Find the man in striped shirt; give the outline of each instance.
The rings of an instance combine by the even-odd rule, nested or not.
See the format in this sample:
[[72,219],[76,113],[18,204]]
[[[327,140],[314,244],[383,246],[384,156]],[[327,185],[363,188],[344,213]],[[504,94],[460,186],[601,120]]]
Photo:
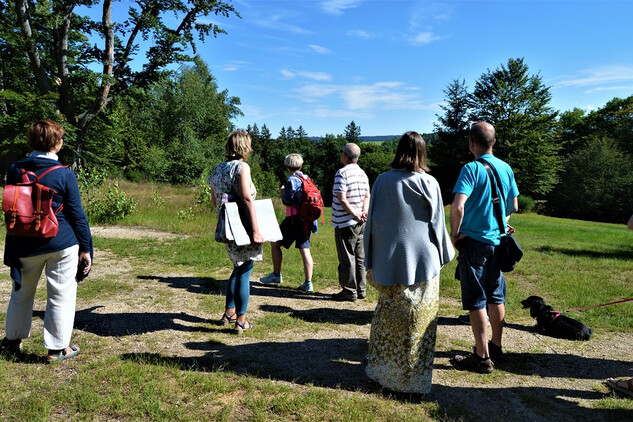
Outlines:
[[364,257],[363,236],[370,195],[369,181],[364,171],[358,166],[357,162],[360,155],[360,148],[355,143],[347,143],[341,151],[341,161],[344,165],[335,175],[333,190],[332,213],[332,224],[335,228],[335,240],[339,262],[338,271],[340,284],[342,291],[332,296],[333,301],[353,301],[366,298],[366,273],[363,261]]

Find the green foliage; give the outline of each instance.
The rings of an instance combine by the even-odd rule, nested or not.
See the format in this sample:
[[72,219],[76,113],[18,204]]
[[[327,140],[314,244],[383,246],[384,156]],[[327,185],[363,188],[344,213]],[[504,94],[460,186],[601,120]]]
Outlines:
[[550,194],[548,200],[548,212],[553,215],[596,221],[621,222],[626,222],[633,209],[633,160],[631,156],[624,154],[617,148],[612,140],[601,138],[596,136],[581,149],[569,156],[560,177],[560,182]]
[[354,121],[351,121],[345,128],[344,134],[345,138],[348,143],[358,143],[360,138],[361,133],[361,129],[360,126],[356,125]]
[[431,173],[437,180],[440,186],[444,202],[449,203],[452,199],[452,190],[457,179],[462,166],[473,159],[468,147],[470,102],[466,82],[454,79],[444,90],[446,97],[445,102],[441,107],[445,114],[437,116],[439,123],[435,124],[437,139],[431,145],[427,144],[428,157],[430,162]]
[[518,212],[523,213],[529,213],[533,211],[536,205],[534,200],[530,197],[526,195],[521,195],[517,198],[518,200]]
[[132,213],[137,206],[137,202],[123,191],[119,186],[118,180],[108,184],[106,171],[101,169],[94,169],[90,171],[80,168],[77,176],[84,209],[87,217],[91,224],[110,223],[114,223],[118,222],[126,216]]
[[505,160],[513,167],[520,192],[536,197],[542,197],[550,191],[556,183],[560,162],[558,151],[559,147],[554,136],[557,114],[549,105],[551,98],[549,87],[545,86],[540,75],[530,75],[527,64],[521,59],[509,59],[507,63],[493,71],[489,70],[480,76],[470,97],[472,110],[470,119],[487,121],[495,126],[497,142],[494,147],[495,155]]

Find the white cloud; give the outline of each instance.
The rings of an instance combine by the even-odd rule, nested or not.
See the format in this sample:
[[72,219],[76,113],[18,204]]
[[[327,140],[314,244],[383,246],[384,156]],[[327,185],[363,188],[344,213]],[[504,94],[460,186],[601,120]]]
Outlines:
[[410,43],[417,46],[427,45],[442,38],[435,35],[429,31],[424,31],[426,32],[421,32],[415,35],[411,38],[409,40]]
[[365,30],[349,30],[348,29],[347,34],[349,36],[366,39],[372,39],[376,37],[376,35]]
[[280,72],[285,78],[293,78],[297,75],[296,74],[286,69],[281,69]]
[[368,111],[378,109],[405,110],[434,108],[433,106],[425,105],[417,92],[418,88],[406,86],[403,82],[390,81],[371,84],[343,85],[335,85],[315,84],[302,86],[295,91],[300,99],[305,102],[313,103],[332,96],[340,98],[346,110],[356,111]]
[[309,47],[316,52],[320,54],[329,54],[330,52],[331,51],[327,48],[322,46],[311,44],[310,43]]
[[269,17],[265,19],[252,19],[251,23],[261,28],[277,30],[284,32],[288,32],[296,34],[304,35],[308,35],[313,33],[313,32],[297,25],[289,24],[282,21],[286,17],[282,14],[278,14]]
[[[633,81],[633,67],[627,66],[612,66],[610,67],[601,67],[581,70],[574,76],[563,76],[561,81],[556,83],[556,87],[585,87],[603,85]],[[596,90],[601,89],[605,90],[609,87],[597,87]]]
[[339,16],[343,14],[345,10],[358,7],[362,0],[329,0],[319,3],[324,13]]
[[318,81],[330,81],[332,78],[330,74],[323,72],[315,72],[303,71],[299,71],[298,74],[306,78]]
[[280,72],[286,79],[291,79],[297,76],[301,76],[308,79],[319,81],[328,81],[332,79],[331,75],[325,72],[301,71],[294,71],[287,69],[281,69]]

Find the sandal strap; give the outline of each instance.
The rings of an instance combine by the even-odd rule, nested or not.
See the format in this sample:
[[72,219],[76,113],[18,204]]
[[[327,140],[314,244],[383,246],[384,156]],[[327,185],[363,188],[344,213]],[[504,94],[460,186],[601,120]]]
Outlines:
[[[238,321],[236,321],[236,325],[240,327],[243,330],[252,329],[254,326],[254,324],[247,320],[243,323],[241,323]],[[248,324],[248,328],[246,328],[246,324]]]
[[222,318],[226,318],[229,322],[230,321],[236,320],[236,318],[232,318],[236,316],[236,314],[234,313],[230,315],[225,312]]

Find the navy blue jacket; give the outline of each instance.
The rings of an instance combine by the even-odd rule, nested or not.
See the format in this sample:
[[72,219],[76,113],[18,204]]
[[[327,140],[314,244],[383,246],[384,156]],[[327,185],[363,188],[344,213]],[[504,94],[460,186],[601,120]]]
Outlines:
[[[53,209],[57,209],[63,203],[63,209],[57,216],[59,227],[58,234],[53,238],[37,238],[6,235],[4,258],[4,263],[11,267],[11,276],[18,283],[22,280],[18,270],[20,267],[19,258],[39,255],[52,252],[56,252],[78,244],[80,252],[93,252],[91,231],[81,203],[77,180],[73,172],[66,168],[50,171],[39,183],[57,191],[53,198]],[[21,181],[21,167],[38,175],[48,168],[62,164],[53,159],[34,156],[29,156],[10,165],[7,174],[6,184],[14,184]]]

